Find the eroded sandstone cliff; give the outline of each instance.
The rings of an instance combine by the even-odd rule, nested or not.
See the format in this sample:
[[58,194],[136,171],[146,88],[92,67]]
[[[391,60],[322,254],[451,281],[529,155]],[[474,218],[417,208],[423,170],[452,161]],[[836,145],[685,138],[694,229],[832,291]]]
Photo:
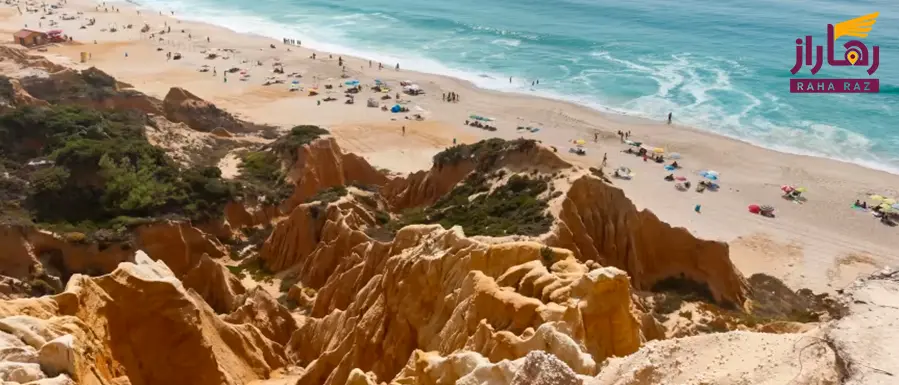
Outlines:
[[591,176],[585,176],[574,181],[565,196],[559,216],[557,232],[547,240],[549,244],[571,250],[581,260],[594,260],[605,266],[616,266],[628,272],[634,286],[639,289],[648,290],[656,283],[666,278],[685,278],[707,285],[715,300],[741,306],[747,297],[748,286],[745,280],[730,261],[727,243],[698,239],[686,229],[673,227],[663,222],[650,211],[637,209],[621,190]]
[[264,336],[257,328],[248,324],[232,324],[221,320],[197,293],[184,287],[165,264],[153,261],[142,253],[138,253],[134,263],[125,262],[110,274],[94,278],[81,275],[74,276],[63,293],[50,297],[0,303],[0,329],[36,349],[43,349],[49,339],[69,335],[73,337],[73,352],[67,356],[69,361],[60,363],[55,369],[43,364],[41,368],[64,372],[80,384],[109,384],[126,375],[129,384],[242,384],[268,376],[272,369],[286,365],[282,347]]

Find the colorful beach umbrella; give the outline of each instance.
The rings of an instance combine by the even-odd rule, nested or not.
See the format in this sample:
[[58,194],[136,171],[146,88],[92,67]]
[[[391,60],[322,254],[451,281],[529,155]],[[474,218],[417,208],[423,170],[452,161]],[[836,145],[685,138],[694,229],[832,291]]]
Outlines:
[[713,181],[717,181],[719,179],[718,174],[717,172],[713,171],[701,171],[699,175],[705,178]]
[[793,191],[794,191],[794,187],[789,185],[783,185],[782,187],[781,185],[781,190],[785,193],[789,193]]
[[807,191],[808,190],[804,187],[798,187],[800,188],[796,188],[795,191],[802,193]]

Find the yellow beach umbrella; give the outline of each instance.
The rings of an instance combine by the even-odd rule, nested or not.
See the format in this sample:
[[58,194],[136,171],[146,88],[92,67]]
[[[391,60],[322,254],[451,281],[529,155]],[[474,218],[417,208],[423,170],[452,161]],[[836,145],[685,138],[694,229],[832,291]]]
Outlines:
[[897,203],[896,199],[888,198],[881,201],[883,202],[883,203],[888,205],[892,205]]
[[666,151],[662,148],[657,147],[653,149],[653,152],[656,153],[663,153]]
[[578,139],[574,142],[578,145],[582,145],[586,144],[586,141],[583,139]]
[[807,191],[808,190],[804,187],[800,187],[793,190],[801,193],[802,193]]
[[889,213],[894,211],[894,210],[891,205],[887,204],[884,204],[880,205],[880,207],[881,211],[884,212]]
[[869,198],[875,201],[883,201],[885,198],[883,196],[877,195],[873,195],[869,196]]

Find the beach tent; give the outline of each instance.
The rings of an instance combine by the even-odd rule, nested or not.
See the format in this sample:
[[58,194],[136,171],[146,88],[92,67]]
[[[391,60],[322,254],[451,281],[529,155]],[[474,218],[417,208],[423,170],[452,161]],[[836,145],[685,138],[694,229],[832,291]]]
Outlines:
[[468,117],[471,119],[476,120],[489,122],[494,120],[491,118],[485,117],[473,114]]

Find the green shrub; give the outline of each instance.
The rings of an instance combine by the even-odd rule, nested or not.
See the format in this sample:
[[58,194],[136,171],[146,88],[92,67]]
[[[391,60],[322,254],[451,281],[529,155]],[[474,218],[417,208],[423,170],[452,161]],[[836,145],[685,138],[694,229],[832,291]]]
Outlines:
[[516,234],[536,236],[548,232],[554,219],[547,213],[548,205],[544,199],[538,197],[547,190],[547,182],[518,175],[512,176],[505,184],[488,193],[489,186],[481,173],[474,172],[465,181],[439,200],[432,206],[427,208],[407,211],[402,215],[400,220],[391,226],[396,229],[411,224],[429,224],[438,223],[447,228],[457,225],[462,226],[467,235],[503,236]]
[[[125,239],[124,232],[135,224],[164,218],[202,220],[220,215],[225,204],[234,198],[236,189],[233,183],[222,179],[220,170],[214,167],[182,170],[166,155],[165,151],[150,144],[143,135],[145,115],[130,113],[103,112],[85,107],[54,106],[20,108],[0,114],[0,159],[4,168],[30,183],[22,185],[20,194],[12,191],[4,195],[3,216],[7,217],[12,211],[25,209],[42,227],[86,234],[86,241],[100,240],[107,242]],[[51,166],[32,166],[27,163],[34,159],[51,160]],[[95,81],[104,85],[111,80],[98,72]]]
[[237,179],[241,185],[242,195],[258,198],[265,202],[276,204],[290,197],[293,191],[293,185],[288,182],[282,170],[280,158],[273,152],[264,150],[245,153],[239,166],[241,172]]
[[537,144],[536,141],[529,139],[519,139],[508,141],[497,138],[482,140],[472,144],[461,144],[453,146],[435,155],[432,160],[435,167],[439,168],[457,164],[462,161],[467,160],[473,161],[477,170],[483,172],[487,172],[493,169],[501,158],[508,152],[512,151],[517,152],[525,152],[535,148]]
[[324,135],[330,134],[327,130],[314,125],[300,125],[292,128],[289,132],[272,143],[272,148],[279,154],[290,154],[290,160],[295,159],[298,148],[315,140]]
[[320,191],[312,197],[306,200],[306,203],[315,202],[317,201],[323,204],[327,204],[338,200],[344,196],[348,195],[348,190],[343,186],[336,186],[334,187],[328,188]]

